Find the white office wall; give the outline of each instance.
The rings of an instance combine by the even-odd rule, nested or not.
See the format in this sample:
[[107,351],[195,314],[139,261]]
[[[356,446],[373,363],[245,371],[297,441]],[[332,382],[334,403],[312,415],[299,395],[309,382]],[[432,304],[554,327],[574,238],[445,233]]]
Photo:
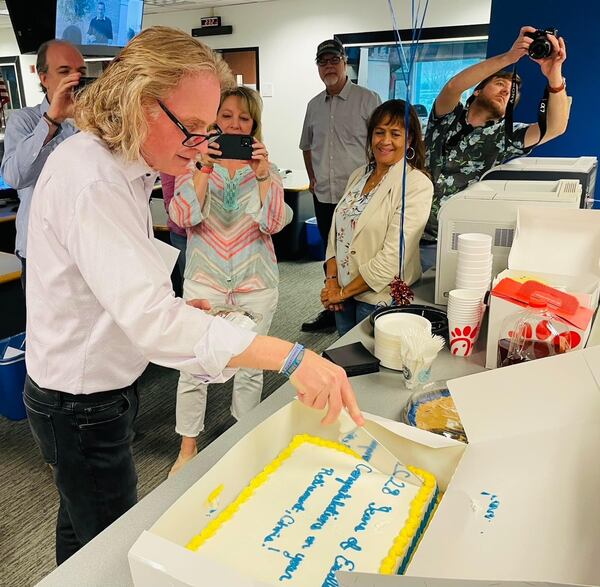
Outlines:
[[14,33],[11,27],[0,27],[0,56],[14,56],[19,54],[19,50]]
[[[231,6],[215,9],[214,14],[220,15],[224,24],[233,25],[233,35],[202,37],[204,41],[213,48],[259,47],[260,84],[273,84],[273,97],[264,97],[264,118],[265,140],[268,145],[272,160],[282,167],[295,168],[304,166],[298,144],[307,101],[323,89],[314,61],[317,43],[335,34],[387,30],[393,29],[387,0],[278,0],[271,2]],[[434,27],[489,23],[491,0],[430,0],[424,27]],[[200,25],[200,17],[213,14],[210,10],[187,10],[144,16],[143,28],[159,24],[177,27],[187,32]],[[41,99],[36,73],[31,73],[32,56],[24,56],[21,61],[27,106],[37,104]],[[0,28],[0,55],[18,55],[18,49],[12,28]],[[393,0],[399,28],[411,28],[410,0]]]
[[[306,104],[312,97],[323,89],[314,61],[317,43],[335,34],[387,30],[393,29],[387,0],[279,0],[270,2],[216,8],[213,13],[222,17],[222,25],[233,25],[233,35],[202,37],[203,41],[214,48],[259,47],[260,85],[273,84],[273,97],[265,97],[263,127],[272,160],[281,167],[295,168],[304,167],[298,145]],[[434,27],[489,23],[491,0],[430,0],[424,27]],[[177,27],[188,32],[200,25],[200,17],[213,14],[205,11],[186,11],[144,16],[143,27],[160,24]],[[399,29],[411,27],[410,0],[394,0]]]

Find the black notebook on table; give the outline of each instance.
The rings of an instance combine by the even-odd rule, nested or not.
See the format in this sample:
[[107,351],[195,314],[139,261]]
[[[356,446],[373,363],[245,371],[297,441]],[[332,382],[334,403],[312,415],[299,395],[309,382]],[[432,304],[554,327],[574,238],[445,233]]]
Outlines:
[[361,342],[357,342],[351,344],[327,350],[322,353],[323,357],[340,366],[345,370],[348,377],[376,372],[379,372],[379,360],[373,354],[369,352]]

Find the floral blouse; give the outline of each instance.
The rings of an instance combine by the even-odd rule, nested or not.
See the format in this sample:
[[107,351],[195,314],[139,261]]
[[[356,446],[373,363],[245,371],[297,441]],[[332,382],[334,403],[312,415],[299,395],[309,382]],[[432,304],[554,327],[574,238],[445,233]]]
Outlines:
[[349,272],[350,260],[350,250],[356,224],[383,179],[372,189],[366,193],[362,193],[366,183],[371,175],[374,167],[369,167],[364,176],[351,188],[343,196],[335,211],[336,249],[336,259],[338,271],[338,279],[341,285],[345,287],[353,280]]

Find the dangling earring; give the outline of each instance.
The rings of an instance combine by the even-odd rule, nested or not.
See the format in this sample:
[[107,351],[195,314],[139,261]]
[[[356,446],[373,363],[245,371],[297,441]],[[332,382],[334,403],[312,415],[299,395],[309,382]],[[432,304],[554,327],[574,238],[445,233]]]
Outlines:
[[413,160],[416,154],[414,148],[411,146],[410,146],[406,149],[405,156],[408,161],[409,161]]

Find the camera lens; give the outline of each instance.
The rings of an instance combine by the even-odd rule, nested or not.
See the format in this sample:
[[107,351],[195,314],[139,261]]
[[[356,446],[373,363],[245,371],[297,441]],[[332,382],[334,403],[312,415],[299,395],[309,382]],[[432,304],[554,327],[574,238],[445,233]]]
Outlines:
[[534,59],[541,59],[546,58],[550,56],[552,52],[552,45],[546,36],[535,39],[531,44],[528,51],[529,55]]

